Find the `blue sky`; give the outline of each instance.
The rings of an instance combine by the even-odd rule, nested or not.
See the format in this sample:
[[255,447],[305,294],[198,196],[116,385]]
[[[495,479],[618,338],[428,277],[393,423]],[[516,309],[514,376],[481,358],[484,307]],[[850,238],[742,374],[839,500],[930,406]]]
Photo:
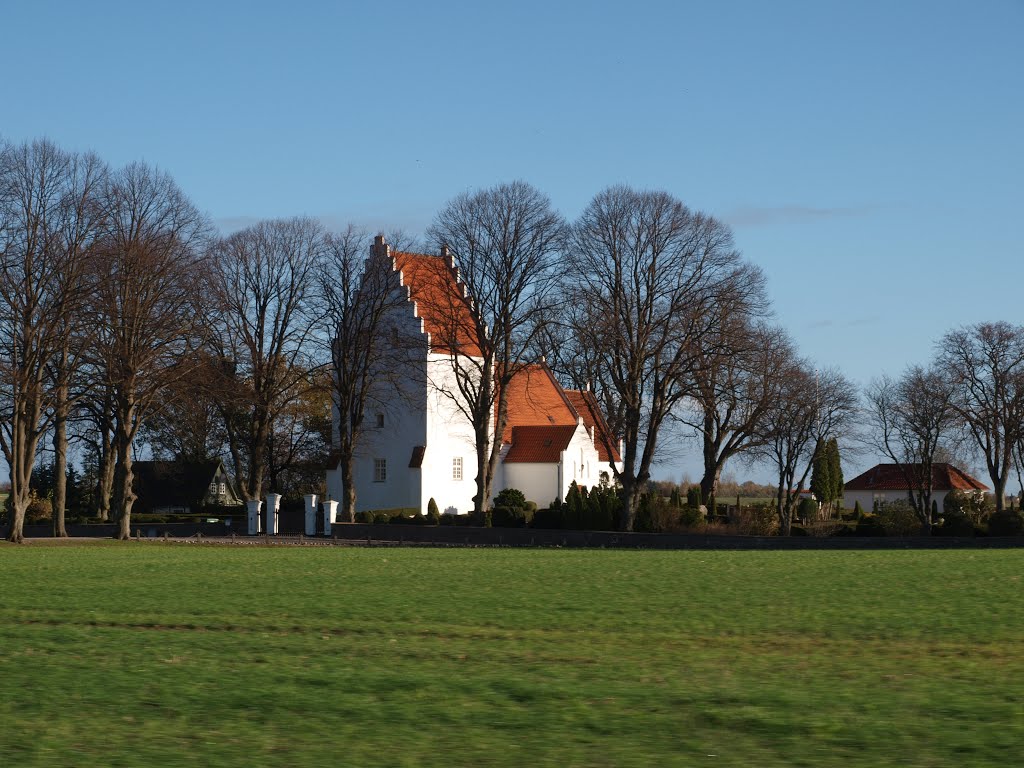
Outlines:
[[[522,178],[546,192],[565,215],[573,218],[596,192],[613,182],[662,189],[732,224],[739,249],[766,271],[779,321],[821,367],[838,366],[859,384],[929,358],[934,341],[950,328],[984,320],[1021,322],[1024,222],[1024,2],[568,2],[263,2],[88,3],[3,0],[0,66],[5,73],[0,136],[17,141],[44,135],[71,149],[93,149],[114,166],[140,158],[170,171],[187,193],[225,230],[264,217],[309,214],[337,226],[347,222],[419,233],[446,200],[464,190]],[[659,471],[674,477],[693,464],[684,459]]]

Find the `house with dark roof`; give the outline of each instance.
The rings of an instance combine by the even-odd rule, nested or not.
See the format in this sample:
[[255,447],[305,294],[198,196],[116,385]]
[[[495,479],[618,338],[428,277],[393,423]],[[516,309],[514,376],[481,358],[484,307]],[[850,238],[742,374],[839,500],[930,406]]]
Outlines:
[[[896,500],[908,500],[912,484],[916,486],[923,470],[922,464],[879,464],[844,484],[844,507],[853,508],[858,501],[865,510],[872,510],[876,502],[881,506]],[[959,468],[947,463],[934,463],[932,467],[932,497],[941,512],[945,495],[954,490],[978,493],[983,493],[989,490],[987,486]]]
[[223,464],[219,459],[206,461],[133,461],[133,489],[137,497],[134,507],[134,511],[155,514],[186,514],[198,512],[205,507],[216,506],[242,506],[242,502],[235,494]]
[[[394,252],[379,235],[371,248],[371,258],[389,260],[398,301],[392,319],[395,340],[404,340],[394,354],[408,367],[408,356],[422,356],[413,360],[415,375],[396,375],[394,370],[380,376],[382,390],[374,401],[386,404],[368,416],[354,464],[358,510],[417,509],[425,513],[431,497],[447,514],[472,511],[477,469],[474,429],[457,400],[459,390],[454,365],[473,369],[472,359],[479,359],[470,297],[451,256]],[[520,364],[508,386],[508,419],[499,440],[499,462],[492,485],[492,495],[506,488],[517,488],[541,507],[564,498],[572,482],[591,487],[612,474],[611,463],[621,463],[620,444],[611,432],[593,392],[563,389],[544,362]],[[341,499],[341,472],[335,463],[326,473],[328,498]],[[407,343],[410,338],[422,339],[422,343]]]

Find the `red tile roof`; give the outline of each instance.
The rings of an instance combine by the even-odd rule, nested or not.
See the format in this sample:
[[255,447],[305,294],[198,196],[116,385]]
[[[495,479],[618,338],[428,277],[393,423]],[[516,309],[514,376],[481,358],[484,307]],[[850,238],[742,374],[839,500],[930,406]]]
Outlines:
[[[605,462],[613,461],[620,462],[621,458],[617,445],[618,441],[612,435],[595,396],[592,391],[565,390],[565,394],[575,410],[583,419],[588,431],[594,430],[595,442],[600,461]],[[611,445],[611,452],[607,449],[607,445]]]
[[[850,491],[873,490],[885,490],[902,491],[909,490],[904,472],[909,472],[913,476],[921,471],[920,464],[907,465],[902,469],[898,464],[879,464],[846,483],[844,489]],[[937,463],[932,465],[932,476],[933,490],[939,491],[960,490],[968,490],[987,491],[988,487],[976,479],[954,466],[946,463]]]
[[578,425],[549,425],[547,426],[517,426],[512,429],[512,446],[503,461],[507,463],[525,462],[534,463],[556,463],[560,460],[562,452],[567,448]]
[[397,269],[401,271],[403,284],[410,288],[410,299],[416,302],[417,315],[424,320],[424,329],[431,335],[431,345],[434,351],[450,353],[454,351],[463,354],[477,356],[481,355],[477,340],[476,329],[468,299],[464,297],[463,286],[459,283],[453,270],[442,256],[436,256],[396,251],[391,253]]
[[525,364],[516,373],[509,384],[508,395],[508,420],[502,435],[502,443],[514,442],[512,430],[520,426],[543,426],[558,425],[576,427],[579,416],[546,364]]

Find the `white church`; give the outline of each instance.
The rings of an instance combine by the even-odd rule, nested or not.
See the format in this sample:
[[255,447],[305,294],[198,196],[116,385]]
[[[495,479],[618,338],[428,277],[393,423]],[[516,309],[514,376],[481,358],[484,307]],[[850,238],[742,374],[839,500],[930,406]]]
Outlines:
[[[455,307],[469,316],[469,297],[451,257],[393,251],[380,234],[374,239],[370,259],[389,259],[398,300],[393,311],[394,339],[416,337],[422,343],[403,346],[399,356],[414,356],[407,376],[382,376],[377,399],[389,405],[367,415],[354,466],[357,511],[413,509],[425,514],[431,497],[444,514],[464,514],[472,511],[477,465],[473,427],[456,402],[455,370],[462,354],[473,355],[473,343],[462,344],[458,355],[436,343],[446,337],[439,306]],[[508,422],[501,437],[500,456],[491,493],[515,487],[541,508],[564,498],[572,482],[591,488],[612,475],[610,463],[621,465],[621,447],[613,438],[593,392],[562,389],[544,362],[522,366],[512,381],[508,395]],[[342,499],[341,473],[336,463],[327,470],[326,486],[329,499]],[[339,415],[335,409],[334,431],[337,440]]]

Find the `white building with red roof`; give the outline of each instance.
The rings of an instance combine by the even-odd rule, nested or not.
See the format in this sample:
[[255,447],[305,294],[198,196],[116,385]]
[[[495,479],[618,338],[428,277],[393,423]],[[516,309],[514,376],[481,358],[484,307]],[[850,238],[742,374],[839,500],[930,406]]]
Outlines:
[[[356,510],[415,509],[425,513],[432,497],[442,512],[458,514],[472,512],[477,470],[474,429],[456,400],[458,388],[453,367],[461,357],[479,359],[479,348],[474,344],[469,299],[453,262],[445,257],[392,251],[381,236],[376,237],[370,258],[391,258],[395,289],[404,300],[394,312],[395,339],[419,338],[420,343],[403,343],[395,356],[406,358],[397,371],[382,372],[377,401],[388,404],[368,416],[355,462]],[[619,443],[614,439],[592,391],[563,390],[544,361],[520,366],[508,388],[508,421],[501,437],[500,459],[491,489],[495,495],[505,488],[516,488],[541,507],[564,498],[572,482],[590,487],[613,475],[609,462],[621,462]],[[340,469],[329,466],[326,479],[329,499],[342,498]]]
[[[847,508],[853,508],[858,501],[867,512],[873,509],[876,502],[880,505],[899,500],[907,501],[911,488],[907,478],[914,479],[920,476],[922,464],[879,464],[844,484],[843,505]],[[932,467],[932,497],[941,512],[945,495],[954,490],[983,493],[990,489],[966,472],[948,463],[934,463]]]

